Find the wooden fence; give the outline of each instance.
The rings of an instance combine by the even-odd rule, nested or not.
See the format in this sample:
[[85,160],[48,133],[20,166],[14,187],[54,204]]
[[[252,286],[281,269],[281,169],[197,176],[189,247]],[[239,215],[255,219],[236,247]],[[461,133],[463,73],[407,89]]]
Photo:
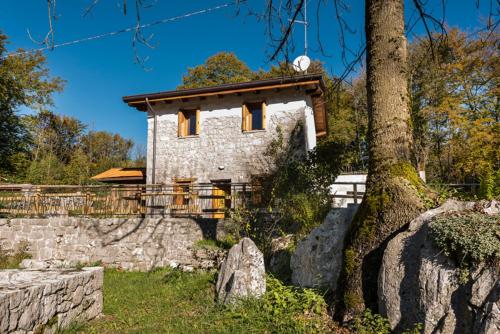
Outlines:
[[[338,199],[342,200],[346,199],[348,200],[352,200],[354,204],[360,203],[364,195],[364,190],[365,182],[335,182],[334,185],[351,186],[350,189],[339,194],[338,192],[332,194],[332,200]],[[432,188],[442,188],[442,187],[455,190],[458,193],[462,195],[477,196],[479,191],[479,184],[475,183],[455,183],[451,184],[428,184]]]
[[[48,185],[41,186],[27,185],[0,185],[0,217],[19,217],[74,216],[97,216],[101,217],[120,216],[142,216],[155,215],[179,217],[184,216],[193,216],[211,218],[224,218],[228,210],[233,210],[237,208],[250,208],[261,207],[263,203],[263,187],[257,184],[220,182],[222,183],[182,183],[166,185],[134,185],[92,186]],[[348,186],[349,190],[332,193],[332,202],[347,200],[347,203],[359,204],[364,196],[364,182],[336,182],[335,185]],[[451,184],[443,186],[460,189],[472,195],[477,195],[478,184]]]
[[31,216],[39,217],[65,215],[76,216],[80,215],[89,216],[138,216],[157,215],[180,216],[196,216],[216,218],[223,218],[227,210],[234,209],[238,207],[251,207],[259,205],[262,197],[261,186],[242,183],[210,183],[208,184],[135,185],[113,186],[43,186],[21,185],[0,185],[0,217]]

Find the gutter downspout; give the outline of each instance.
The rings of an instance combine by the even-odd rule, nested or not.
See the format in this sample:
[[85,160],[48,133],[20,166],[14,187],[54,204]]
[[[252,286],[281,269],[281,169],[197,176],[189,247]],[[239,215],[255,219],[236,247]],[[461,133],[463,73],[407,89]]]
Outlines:
[[152,175],[151,182],[153,185],[156,184],[156,176],[155,178],[156,170],[156,147],[157,127],[157,115],[155,111],[149,102],[149,98],[147,97],[146,96],[145,101],[149,110],[153,113],[154,120],[153,127],[153,138],[152,159]]

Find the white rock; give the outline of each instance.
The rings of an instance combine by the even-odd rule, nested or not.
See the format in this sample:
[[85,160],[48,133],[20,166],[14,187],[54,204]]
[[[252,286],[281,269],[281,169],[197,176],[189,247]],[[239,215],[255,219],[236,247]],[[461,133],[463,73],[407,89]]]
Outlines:
[[386,246],[378,279],[379,312],[388,318],[392,328],[399,332],[420,323],[424,326],[423,333],[498,333],[500,329],[500,318],[498,314],[500,289],[498,269],[489,267],[478,268],[472,275],[472,281],[462,286],[458,281],[459,272],[454,263],[436,248],[428,232],[428,224],[434,216],[446,212],[477,210],[483,212],[492,206],[485,202],[461,202],[450,200],[438,208],[427,211],[411,222],[408,230],[398,234]]
[[304,287],[310,287],[335,289],[342,266],[342,256],[345,236],[358,206],[353,205],[346,208],[341,208],[330,211],[325,220],[320,226],[316,228],[305,238],[297,243],[297,247],[291,258],[290,264],[292,271],[292,284]]
[[250,297],[260,297],[265,293],[266,289],[265,272],[264,259],[263,255],[250,238],[243,238],[240,242],[232,247],[229,251],[227,257],[223,262],[219,273],[216,288],[218,300],[225,304],[232,303],[238,299]]

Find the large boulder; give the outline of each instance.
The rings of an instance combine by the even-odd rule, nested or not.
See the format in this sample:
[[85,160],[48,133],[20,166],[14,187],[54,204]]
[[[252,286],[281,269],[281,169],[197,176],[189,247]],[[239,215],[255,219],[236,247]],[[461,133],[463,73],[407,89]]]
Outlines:
[[326,288],[335,290],[338,278],[340,274],[342,266],[342,258],[344,243],[344,239],[348,229],[357,210],[358,205],[349,205],[349,207],[331,210],[322,224],[316,228],[305,238],[298,242],[296,249],[291,258],[290,264],[292,272],[292,284],[303,287]]
[[222,262],[216,285],[217,296],[219,301],[225,304],[232,303],[241,298],[254,297],[260,297],[265,293],[266,289],[264,258],[262,253],[251,239],[247,238],[243,238],[240,242],[232,247],[229,251],[226,259]]
[[423,324],[423,333],[498,333],[500,329],[499,298],[500,294],[499,275],[498,269],[491,266],[479,268],[472,273],[472,279],[466,284],[459,284],[459,270],[453,261],[436,248],[429,234],[428,223],[437,215],[444,213],[477,210],[487,214],[498,214],[499,210],[498,202],[461,202],[449,200],[439,208],[427,211],[411,222],[407,230],[395,236],[388,244],[385,250],[379,275],[378,284],[379,312],[388,318],[392,328],[400,332],[418,323]]

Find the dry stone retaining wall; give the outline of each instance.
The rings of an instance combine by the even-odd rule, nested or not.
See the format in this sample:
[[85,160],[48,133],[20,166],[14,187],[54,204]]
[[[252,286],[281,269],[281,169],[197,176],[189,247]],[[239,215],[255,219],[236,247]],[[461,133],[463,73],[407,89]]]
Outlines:
[[56,332],[57,328],[64,328],[73,322],[90,320],[102,314],[103,300],[102,292],[103,276],[103,269],[99,267],[93,267],[80,270],[6,270],[0,271],[0,333],[43,333],[47,334]]
[[193,249],[196,243],[210,233],[212,223],[207,221],[199,222],[193,219],[183,218],[109,218],[103,219],[57,217],[59,218],[32,219],[21,218],[17,219],[0,219],[0,249],[15,249],[18,244],[25,241],[29,242],[29,250],[34,260],[51,261],[57,260],[72,263],[90,263],[101,261],[104,265],[137,270],[148,270],[156,266],[183,265],[196,265],[196,258],[193,254]]

